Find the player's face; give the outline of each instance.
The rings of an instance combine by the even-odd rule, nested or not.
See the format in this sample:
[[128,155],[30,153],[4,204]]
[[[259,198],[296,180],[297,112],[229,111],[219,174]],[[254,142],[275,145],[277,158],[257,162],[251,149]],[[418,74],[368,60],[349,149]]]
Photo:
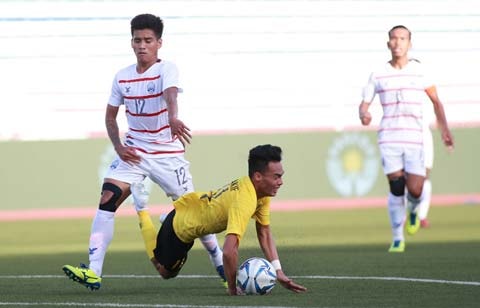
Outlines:
[[137,58],[137,62],[141,64],[151,64],[157,61],[158,57],[158,51],[162,44],[162,40],[156,38],[154,31],[150,29],[143,29],[141,30],[134,30],[133,35],[131,42],[131,45]]
[[391,32],[389,40],[387,43],[387,45],[391,52],[393,58],[397,58],[406,57],[407,53],[411,46],[410,36],[409,35],[409,31],[405,29],[401,28],[397,28]]
[[258,178],[257,195],[259,198],[267,196],[272,196],[272,197],[276,195],[278,190],[283,183],[282,177],[284,172],[281,162],[269,162],[268,166],[265,172],[262,173],[258,172],[256,174]]

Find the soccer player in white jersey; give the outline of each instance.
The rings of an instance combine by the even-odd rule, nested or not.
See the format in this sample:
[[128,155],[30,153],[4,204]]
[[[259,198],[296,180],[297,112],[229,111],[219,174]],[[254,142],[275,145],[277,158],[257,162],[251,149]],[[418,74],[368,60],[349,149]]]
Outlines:
[[[359,117],[363,125],[369,125],[372,119],[372,115],[368,110],[376,94],[378,93],[383,110],[383,114],[378,132],[378,142],[381,154],[383,168],[389,182],[390,192],[388,196],[388,207],[393,239],[389,252],[403,252],[405,248],[405,241],[403,231],[405,219],[407,233],[415,234],[420,226],[417,211],[421,198],[426,171],[424,161],[423,136],[424,132],[423,111],[425,93],[433,104],[438,126],[444,143],[448,148],[453,148],[453,138],[448,126],[443,106],[438,97],[436,89],[425,77],[420,62],[414,59],[409,59],[408,52],[411,47],[411,31],[404,26],[400,25],[392,28],[388,33],[389,38],[387,46],[391,53],[391,60],[370,75],[369,81],[363,92],[363,99],[359,107]],[[405,191],[407,191],[407,206],[405,206]]]
[[[137,62],[119,71],[114,78],[110,98],[107,105],[105,119],[108,135],[118,156],[112,163],[105,177],[98,209],[92,223],[89,245],[89,266],[82,265],[78,267],[66,265],[62,268],[67,276],[92,290],[100,289],[103,264],[107,249],[113,237],[115,211],[132,192],[136,209],[139,217],[149,216],[141,184],[146,176],[159,185],[169,197],[175,200],[185,193],[193,191],[192,177],[189,170],[189,163],[184,157],[185,145],[190,142],[191,135],[189,129],[178,117],[177,94],[181,91],[176,64],[158,59],[158,51],[162,45],[163,22],[159,17],[149,14],[141,14],[131,19],[131,46],[136,56]],[[215,235],[211,234],[201,238],[202,243],[209,252],[210,259],[224,281],[222,253]],[[123,142],[120,137],[117,116],[122,103],[125,107],[128,129]],[[156,229],[150,219],[142,219],[141,233],[151,232],[156,237]],[[147,252],[151,252],[152,257],[156,242],[146,243]]]

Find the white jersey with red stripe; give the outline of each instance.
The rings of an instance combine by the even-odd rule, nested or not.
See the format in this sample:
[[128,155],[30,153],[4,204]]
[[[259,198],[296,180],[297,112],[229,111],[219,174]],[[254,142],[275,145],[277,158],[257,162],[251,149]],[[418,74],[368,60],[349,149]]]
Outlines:
[[424,104],[426,104],[426,95],[425,90],[432,85],[425,76],[419,61],[411,59],[405,67],[401,69],[393,68],[389,62],[379,70],[372,73],[369,79],[368,83],[363,92],[363,101],[371,103],[377,93],[383,109],[383,114],[378,132],[378,142],[380,146],[422,147],[424,125],[423,116]]
[[184,148],[181,142],[176,138],[172,138],[168,117],[167,104],[163,96],[165,90],[172,87],[176,87],[180,93],[182,90],[179,84],[179,76],[177,68],[175,64],[167,61],[159,61],[142,74],[137,73],[136,64],[127,67],[119,71],[114,78],[109,104],[118,107],[123,104],[125,105],[128,128],[125,138],[126,145],[134,147],[140,155],[150,157],[156,157],[160,156],[165,157],[183,155]]

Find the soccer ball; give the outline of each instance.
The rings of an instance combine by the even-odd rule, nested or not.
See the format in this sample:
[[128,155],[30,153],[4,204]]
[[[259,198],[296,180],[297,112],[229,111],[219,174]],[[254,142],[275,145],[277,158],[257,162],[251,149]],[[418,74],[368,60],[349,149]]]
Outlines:
[[257,257],[253,257],[244,261],[240,266],[237,273],[237,285],[248,295],[263,295],[269,293],[274,287],[276,283],[276,272],[270,262],[262,258]]

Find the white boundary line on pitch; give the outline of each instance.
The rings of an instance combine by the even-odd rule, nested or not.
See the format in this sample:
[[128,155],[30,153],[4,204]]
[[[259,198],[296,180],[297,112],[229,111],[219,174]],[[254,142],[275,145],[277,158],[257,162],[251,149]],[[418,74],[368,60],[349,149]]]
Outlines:
[[[467,281],[447,280],[441,279],[419,278],[397,277],[364,276],[328,276],[320,275],[298,276],[293,276],[292,274],[291,278],[310,279],[323,279],[346,280],[372,280],[395,281],[421,282],[424,283],[451,284],[457,285],[480,286],[480,282],[474,281]],[[28,279],[65,278],[65,275],[0,275],[0,279]],[[119,278],[123,279],[127,278],[134,279],[143,279],[147,278],[156,279],[160,279],[159,275],[135,275],[104,275],[103,278],[110,278],[114,279]],[[176,279],[193,279],[218,278],[215,275],[179,275]],[[199,305],[194,307],[200,307]]]

